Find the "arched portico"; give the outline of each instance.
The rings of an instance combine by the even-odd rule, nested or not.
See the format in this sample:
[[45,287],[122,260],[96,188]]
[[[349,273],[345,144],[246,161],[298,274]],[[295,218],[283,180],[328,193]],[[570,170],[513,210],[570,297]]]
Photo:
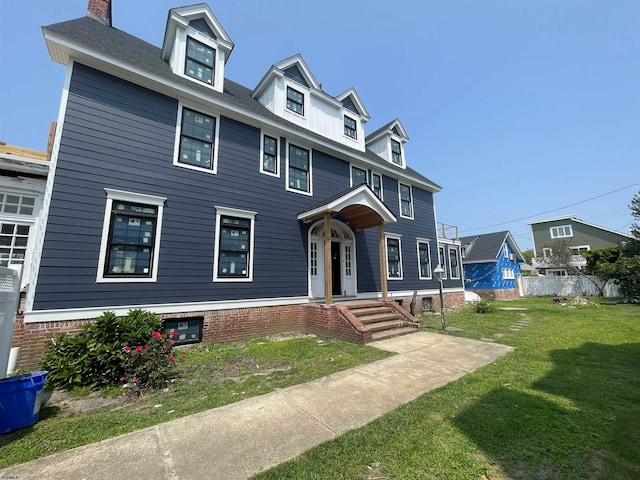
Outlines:
[[[316,222],[310,230],[309,245],[309,262],[310,294],[315,297],[324,297],[327,304],[332,304],[334,291],[334,282],[345,280],[345,286],[353,287],[353,294],[356,293],[355,237],[352,230],[345,224],[333,219],[333,215],[338,215],[354,228],[361,230],[378,226],[379,232],[379,248],[381,289],[382,297],[387,298],[386,250],[384,242],[384,224],[396,222],[396,218],[367,185],[362,184],[332,197],[300,213],[297,218],[306,223]],[[351,267],[351,277],[346,278],[347,266]],[[340,276],[334,276],[334,268],[340,268]],[[341,259],[339,264],[334,261],[337,253]],[[323,287],[317,282],[320,276],[323,281]],[[334,242],[333,237],[342,237],[338,240]],[[340,292],[348,291],[341,286]],[[322,235],[318,230],[322,226]],[[320,269],[322,269],[322,275],[318,275]],[[352,249],[347,248],[350,244]],[[346,264],[349,259],[350,265]]]

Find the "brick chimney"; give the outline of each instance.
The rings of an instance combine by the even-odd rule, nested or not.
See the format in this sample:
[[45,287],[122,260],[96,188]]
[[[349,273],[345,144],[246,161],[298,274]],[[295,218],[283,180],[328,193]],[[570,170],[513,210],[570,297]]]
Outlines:
[[111,0],[89,0],[88,3],[87,16],[96,20],[108,26],[112,26],[112,13]]

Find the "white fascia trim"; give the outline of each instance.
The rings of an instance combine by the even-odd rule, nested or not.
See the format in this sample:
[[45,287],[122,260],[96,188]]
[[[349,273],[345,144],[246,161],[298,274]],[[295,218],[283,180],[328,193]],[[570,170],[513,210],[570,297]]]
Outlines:
[[[401,297],[412,297],[414,293],[414,290],[408,290],[404,291],[389,291],[387,297],[390,300]],[[381,299],[382,297],[381,292],[362,292],[357,294],[356,299]],[[417,295],[422,296],[439,295],[439,289],[433,289],[417,290]],[[457,287],[449,288],[443,287],[443,293],[454,293],[463,292],[466,290],[461,287]]]
[[[219,138],[220,119],[219,115],[203,112],[202,109],[197,106],[193,107],[179,99],[176,126],[176,131],[174,143],[173,165],[179,167],[194,170],[205,173],[212,174],[217,174]],[[181,163],[179,159],[181,140],[182,116],[184,107],[188,109],[215,119],[215,126],[213,142],[212,163],[212,168],[210,169],[193,165]]]
[[259,97],[270,84],[273,78],[284,78],[284,72],[278,69],[273,65],[266,74],[265,74],[251,93],[250,95],[254,98]]
[[[213,282],[223,283],[253,282],[254,249],[255,219],[257,212],[238,209],[220,206],[215,206],[216,214],[216,228],[214,238],[214,261]],[[221,227],[220,224],[222,216],[229,216],[243,218],[250,220],[250,230],[249,247],[247,252],[249,255],[248,276],[239,278],[219,277],[218,271],[220,236]]]
[[303,58],[300,54],[296,54],[292,56],[278,62],[274,66],[282,71],[294,65],[296,65],[300,68],[305,79],[310,85],[313,89],[320,90],[320,85],[318,81],[317,81],[309,68]]
[[[103,54],[68,41],[61,37],[44,30],[44,34],[51,57],[56,62],[66,64],[72,56],[88,66],[95,68],[136,84],[150,88],[157,92],[173,98],[181,98],[210,105],[226,115],[235,113],[235,119],[244,121],[251,125],[261,124],[274,125],[274,128],[285,133],[287,137],[309,144],[321,146],[331,152],[336,152],[340,155],[358,159],[365,164],[382,172],[393,178],[398,178],[413,184],[433,193],[441,192],[442,187],[430,182],[425,182],[412,177],[404,171],[399,171],[381,164],[373,164],[366,156],[341,148],[335,144],[310,135],[305,132],[289,128],[283,124],[273,124],[269,118],[260,116],[239,107],[220,98],[215,98],[215,105],[212,101],[214,97],[195,90],[191,90],[159,76],[151,74],[134,66],[117,61]],[[110,67],[105,69],[105,64]]]
[[91,307],[66,309],[44,310],[25,312],[24,323],[31,323],[57,321],[63,321],[82,320],[95,318],[107,311],[113,312],[118,316],[126,315],[130,310],[139,309],[150,311],[156,314],[170,314],[200,312],[264,307],[308,304],[310,298],[306,297],[279,297],[259,299],[249,299],[208,302],[175,303],[167,304],[152,304],[117,306]]
[[309,89],[311,95],[318,98],[324,102],[329,104],[338,109],[342,110],[344,107],[341,102],[340,102],[333,97],[321,90],[314,88]]
[[350,96],[351,96],[356,106],[360,113],[360,116],[363,122],[364,123],[368,122],[371,118],[360,97],[357,93],[354,87],[351,87],[346,90],[340,94],[335,97],[338,101],[343,102],[341,101]]
[[35,240],[33,250],[33,255],[30,270],[31,285],[28,289],[25,305],[25,309],[29,310],[33,304],[37,285],[40,265],[52,194],[58,157],[68,102],[69,91],[73,67],[73,63],[70,63],[65,65],[67,69],[63,85],[55,133],[49,166],[49,171],[46,183],[42,207],[37,224],[37,230],[34,235]]
[[49,161],[45,160],[38,160],[12,154],[0,153],[0,164],[7,170],[22,173],[30,173],[40,175],[46,178],[49,168]]
[[[259,167],[260,174],[263,174],[279,178],[281,169],[280,166],[281,148],[279,135],[273,133],[268,130],[262,129],[261,128],[260,137]],[[263,169],[264,163],[264,136],[268,136],[276,140],[276,153],[275,164],[276,172],[270,172]]]

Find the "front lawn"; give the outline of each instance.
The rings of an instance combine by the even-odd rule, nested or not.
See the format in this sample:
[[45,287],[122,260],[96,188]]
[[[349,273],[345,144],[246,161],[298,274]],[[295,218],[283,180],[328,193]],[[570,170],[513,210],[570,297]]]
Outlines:
[[[469,307],[447,315],[447,323],[464,331],[444,333],[516,346],[516,350],[492,364],[439,389],[428,393],[367,425],[308,451],[296,459],[255,477],[259,479],[499,479],[626,480],[640,477],[640,311],[640,307],[613,303],[578,307],[552,304],[550,297],[495,303],[498,307],[510,309],[487,314],[475,314]],[[440,332],[440,316],[429,316],[424,323],[427,331]]]
[[138,398],[123,395],[123,387],[110,387],[99,394],[78,390],[70,395],[56,392],[50,401],[42,407],[39,422],[32,426],[0,437],[0,468],[29,461],[36,458],[144,428],[181,417],[308,381],[362,364],[388,357],[391,353],[370,347],[308,336],[277,341],[265,339],[257,339],[245,342],[220,345],[201,344],[185,350],[177,350],[178,356],[184,352],[186,358],[180,362],[181,377],[169,385],[166,390]]

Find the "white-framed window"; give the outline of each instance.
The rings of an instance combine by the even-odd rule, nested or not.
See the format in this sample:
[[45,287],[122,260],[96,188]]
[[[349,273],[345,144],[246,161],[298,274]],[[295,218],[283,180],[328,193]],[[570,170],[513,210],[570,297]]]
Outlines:
[[447,273],[448,269],[447,268],[447,264],[445,254],[445,247],[443,246],[439,246],[438,249],[438,256],[439,264],[444,271],[442,277],[443,279],[447,279],[448,277]]
[[401,236],[394,234],[386,234],[385,236],[387,256],[387,279],[392,280],[401,280],[403,277],[401,243]]
[[10,221],[0,220],[0,266],[6,267],[10,265],[20,265],[24,264],[27,252],[30,229],[31,225],[17,221]]
[[572,229],[572,225],[562,225],[564,226],[550,227],[550,232],[551,238],[564,238],[573,236]]
[[155,282],[157,278],[160,239],[163,211],[166,198],[105,188],[107,196],[96,282]]
[[506,259],[510,258],[509,257],[509,253],[508,246],[505,242],[505,244],[503,244],[503,257]]
[[430,245],[429,240],[417,239],[418,265],[419,273],[419,277],[421,280],[428,279],[432,279],[432,273],[430,251]]
[[253,253],[255,220],[256,212],[216,206],[216,225],[214,255],[214,282],[253,282]]
[[391,160],[393,164],[399,165],[403,165],[402,150],[401,143],[391,138]]
[[458,251],[456,247],[449,246],[448,249],[450,279],[460,279],[460,271],[459,258]]
[[567,272],[566,269],[547,269],[546,268],[545,275],[550,276],[567,276]]
[[0,214],[24,215],[29,216],[33,215],[36,197],[32,196],[18,194],[0,193]]
[[349,117],[345,115],[344,118],[344,135],[353,139],[357,139],[357,124],[356,120]]
[[286,108],[291,111],[299,115],[304,116],[304,94],[301,92],[287,85],[286,91],[287,95],[286,102]]
[[552,255],[552,248],[543,248],[542,250],[544,259],[545,258],[550,258]]
[[515,273],[513,268],[502,268],[502,278],[505,279],[515,279]]
[[216,52],[215,49],[198,41],[191,37],[187,36],[186,44],[185,75],[207,84],[214,85],[214,68]]
[[413,209],[412,186],[399,183],[399,193],[400,213],[401,217],[406,218],[413,219]]
[[176,143],[174,157],[174,165],[182,167],[215,174],[217,170],[217,162],[219,118],[213,115],[204,114],[180,104],[178,110],[178,119],[176,131]]
[[569,247],[571,251],[575,254],[581,254],[590,251],[590,245],[582,245],[578,246],[573,246]]
[[383,192],[382,175],[372,172],[371,171],[370,182],[370,186],[373,191],[377,197],[381,200],[383,200]]
[[312,164],[311,151],[293,144],[287,144],[287,157],[286,190],[308,195],[312,195]]
[[279,142],[278,137],[265,134],[262,134],[261,139],[261,151],[260,172],[269,175],[280,177],[279,160]]
[[367,183],[367,170],[363,169],[353,166],[351,166],[351,186],[361,185],[359,184]]

